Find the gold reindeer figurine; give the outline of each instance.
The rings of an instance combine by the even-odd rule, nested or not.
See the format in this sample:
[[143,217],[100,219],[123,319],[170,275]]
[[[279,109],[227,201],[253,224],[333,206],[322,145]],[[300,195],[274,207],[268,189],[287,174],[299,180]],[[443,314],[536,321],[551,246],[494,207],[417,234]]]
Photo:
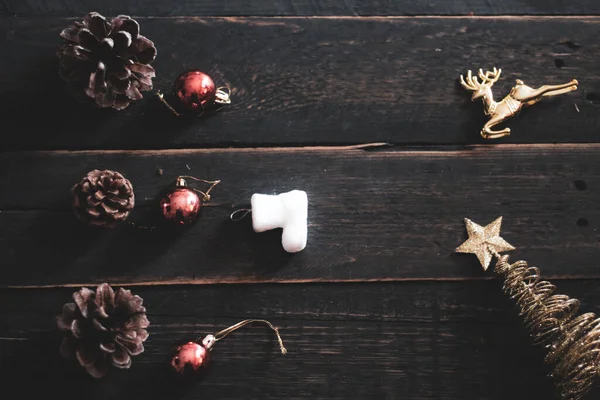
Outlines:
[[488,71],[484,74],[482,69],[479,69],[479,73],[480,83],[477,77],[472,76],[470,69],[465,80],[461,74],[460,79],[461,85],[466,89],[474,92],[472,96],[473,101],[479,98],[482,98],[485,110],[484,111],[490,118],[481,131],[481,136],[487,139],[495,139],[510,135],[510,129],[506,128],[497,131],[490,129],[493,127],[516,115],[523,107],[535,104],[544,97],[548,97],[563,94],[577,89],[578,84],[577,80],[573,80],[568,83],[560,85],[545,85],[535,89],[525,85],[523,81],[517,79],[516,84],[511,90],[509,94],[500,102],[494,102],[491,86],[500,79],[501,69],[494,68],[494,71]]

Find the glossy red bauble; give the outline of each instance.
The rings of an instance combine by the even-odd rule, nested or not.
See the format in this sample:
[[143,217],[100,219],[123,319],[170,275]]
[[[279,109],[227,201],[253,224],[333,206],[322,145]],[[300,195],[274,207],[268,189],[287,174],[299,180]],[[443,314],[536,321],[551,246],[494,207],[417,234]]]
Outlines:
[[202,206],[202,201],[200,197],[196,192],[189,188],[183,179],[178,179],[177,185],[166,193],[161,199],[159,204],[161,213],[165,220],[173,225],[180,226],[188,226],[194,224],[198,218],[200,210]]
[[170,363],[172,370],[177,374],[187,378],[200,376],[205,373],[210,359],[210,351],[201,344],[193,342],[189,342],[177,347]]
[[206,74],[196,69],[182,73],[176,78],[175,83],[174,92],[182,108],[193,114],[199,114],[203,112],[205,107],[211,106],[214,104],[216,96],[216,89],[214,81]]

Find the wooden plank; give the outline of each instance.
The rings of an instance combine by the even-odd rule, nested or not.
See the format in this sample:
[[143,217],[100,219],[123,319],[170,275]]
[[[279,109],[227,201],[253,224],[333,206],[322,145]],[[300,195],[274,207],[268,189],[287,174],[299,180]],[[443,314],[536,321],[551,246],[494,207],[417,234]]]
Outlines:
[[60,42],[57,34],[70,21],[60,18],[31,18],[3,19],[0,29],[0,52],[12,55],[0,61],[0,107],[3,111],[4,149],[90,149],[111,148],[134,149],[247,146],[351,144],[378,141],[401,144],[484,143],[478,133],[486,119],[480,103],[471,103],[469,94],[458,83],[458,76],[468,69],[502,67],[505,75],[494,89],[498,100],[507,93],[517,77],[534,86],[580,79],[580,91],[542,102],[509,123],[514,134],[499,143],[597,142],[600,85],[597,36],[599,17],[403,18],[362,17],[358,18],[183,18],[143,18],[141,31],[155,41],[158,48],[156,88],[167,92],[178,73],[195,66],[210,73],[219,85],[231,85],[234,104],[221,113],[204,120],[175,119],[152,95],[122,112],[86,109],[66,96],[64,84],[56,74],[55,48]]
[[[469,323],[512,324],[521,320],[516,316],[514,301],[503,294],[501,281],[489,280],[485,281],[462,281],[332,283],[299,284],[279,285],[275,284],[182,286],[168,285],[124,286],[142,297],[152,321],[156,318],[167,318],[201,325],[224,320],[236,321],[251,318],[272,319],[274,323],[339,321],[391,323],[441,323],[464,324]],[[53,322],[48,317],[59,313],[63,304],[72,300],[72,295],[80,287],[70,288],[60,288],[0,289],[0,312],[3,316],[0,337],[16,340],[24,340],[36,331],[53,329]],[[600,286],[592,280],[576,280],[557,281],[558,291],[582,301],[581,311],[600,313]],[[524,327],[517,327],[517,333],[527,332]],[[153,322],[151,326],[161,326]]]
[[[151,325],[145,353],[135,358],[131,371],[113,371],[105,380],[93,381],[71,363],[61,360],[58,354],[59,335],[54,328],[53,316],[69,298],[72,289],[36,290],[0,290],[0,309],[8,326],[0,331],[0,370],[7,393],[17,389],[25,399],[60,393],[70,399],[85,390],[89,399],[105,398],[111,394],[140,398],[153,398],[175,393],[182,399],[255,397],[336,399],[367,398],[440,399],[514,399],[551,398],[554,392],[543,363],[543,351],[533,347],[509,299],[502,294],[499,282],[380,283],[356,285],[244,285],[233,290],[228,286],[188,287],[139,287],[134,290],[145,299]],[[222,329],[242,319],[251,317],[269,318],[279,326],[289,353],[281,357],[271,332],[261,327],[253,327],[240,331],[215,347],[211,374],[201,383],[183,390],[168,379],[164,368],[173,344]],[[562,282],[567,290],[587,296],[585,300],[600,305],[600,291],[592,281]],[[37,385],[25,384],[34,377]]]
[[326,0],[314,1],[304,0],[252,1],[236,0],[223,2],[191,0],[180,0],[175,3],[162,0],[106,0],[99,4],[90,0],[8,0],[3,2],[0,8],[0,15],[9,16],[79,16],[93,10],[111,15],[124,14],[155,16],[178,16],[183,15],[206,16],[242,16],[251,15],[274,16],[329,16],[352,15],[358,16],[383,15],[498,15],[506,14],[517,15],[555,15],[600,14],[600,6],[594,0],[586,0],[568,3],[560,0],[540,0],[524,3],[517,0],[500,0],[492,2],[483,2],[475,0],[442,0],[433,3],[425,0],[408,1],[398,0],[379,1],[341,0]]
[[[0,252],[4,271],[0,279],[1,286],[76,285],[107,281],[131,284],[201,284],[216,283],[478,279],[486,279],[493,275],[482,271],[473,256],[453,255],[453,250],[465,239],[464,216],[483,224],[504,215],[503,237],[519,248],[513,259],[518,257],[540,266],[545,276],[564,279],[581,277],[598,278],[599,238],[598,234],[600,175],[600,145],[558,145],[514,146],[506,145],[420,151],[375,151],[347,148],[144,151],[38,152],[3,153],[0,158],[4,178],[0,183]],[[223,184],[213,192],[214,207],[206,208],[199,224],[178,235],[159,229],[151,232],[126,225],[109,231],[83,227],[69,211],[69,188],[91,168],[111,168],[121,171],[133,182],[138,203],[130,219],[139,223],[152,223],[156,197],[172,183],[178,174],[190,174],[209,179],[221,179]],[[234,223],[227,219],[234,208],[246,206],[252,193],[277,193],[297,188],[306,190],[309,196],[309,245],[303,252],[291,256],[281,249],[279,231],[257,234],[252,231],[250,218]],[[157,168],[163,168],[163,176],[156,175]]]
[[[44,341],[11,341],[1,342],[3,356],[0,368],[5,380],[4,387],[11,393],[20,393],[25,399],[67,393],[62,396],[73,400],[76,393],[85,392],[88,399],[103,399],[110,396],[132,396],[136,399],[176,396],[180,399],[288,398],[293,399],[313,398],[317,399],[392,398],[400,393],[403,399],[416,400],[442,398],[452,400],[465,399],[482,400],[506,398],[528,400],[532,396],[523,392],[523,387],[531,387],[533,393],[549,398],[555,393],[544,368],[540,368],[541,354],[532,349],[525,338],[513,338],[506,326],[415,324],[344,323],[332,322],[294,324],[290,321],[283,324],[289,342],[293,343],[289,355],[281,356],[269,332],[258,328],[221,343],[213,353],[215,360],[211,367],[210,375],[201,382],[184,385],[169,378],[166,363],[176,341],[194,339],[199,330],[211,332],[233,321],[217,321],[216,325],[211,324],[187,327],[176,324],[160,329],[146,348],[146,353],[135,359],[131,371],[114,371],[103,381],[94,381],[76,366],[58,358],[59,336],[46,334]],[[26,358],[44,360],[36,363],[27,362]],[[34,376],[36,385],[30,384]]]

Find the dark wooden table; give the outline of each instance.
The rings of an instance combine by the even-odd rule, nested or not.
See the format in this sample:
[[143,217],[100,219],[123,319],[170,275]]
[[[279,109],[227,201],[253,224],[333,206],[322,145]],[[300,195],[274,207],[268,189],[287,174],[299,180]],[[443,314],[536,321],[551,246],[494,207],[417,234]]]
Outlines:
[[[513,255],[534,264],[565,293],[582,300],[582,310],[600,312],[600,113],[600,2],[593,0],[404,1],[324,0],[247,1],[167,0],[7,0],[0,3],[0,102],[2,134],[0,163],[0,381],[6,398],[115,399],[444,399],[549,399],[555,395],[540,349],[534,348],[511,301],[502,294],[500,280],[481,270],[475,257],[453,255],[453,249],[465,239],[464,216],[483,224],[504,215],[503,236],[519,249]],[[219,84],[232,86],[233,106],[206,120],[175,119],[150,94],[123,112],[88,109],[72,102],[56,72],[60,29],[94,9],[105,15],[134,14],[158,48],[156,89],[168,90],[177,74],[193,66],[208,72]],[[304,189],[309,195],[309,245],[302,253],[288,255],[280,247],[280,231],[256,235],[248,218],[235,224],[228,220],[232,207],[207,207],[199,224],[178,236],[124,226],[109,231],[84,228],[70,212],[69,188],[94,167],[122,171],[134,184],[137,202],[134,220],[156,206],[156,196],[181,173],[224,181],[214,192],[215,203],[245,205],[252,194]],[[58,355],[60,337],[53,318],[76,289],[101,283],[129,287],[144,298],[152,325],[145,350],[127,371],[112,370],[104,380],[94,380]],[[579,79],[579,91],[540,103],[509,124],[514,134],[500,141],[483,141],[478,132],[486,117],[456,80],[467,69],[501,67],[505,74],[494,90],[499,100],[519,77],[533,86]],[[174,343],[218,330],[246,318],[268,318],[280,327],[290,354],[280,356],[273,335],[263,327],[251,327],[218,344],[210,377],[193,387],[174,386],[164,375],[164,366]]]

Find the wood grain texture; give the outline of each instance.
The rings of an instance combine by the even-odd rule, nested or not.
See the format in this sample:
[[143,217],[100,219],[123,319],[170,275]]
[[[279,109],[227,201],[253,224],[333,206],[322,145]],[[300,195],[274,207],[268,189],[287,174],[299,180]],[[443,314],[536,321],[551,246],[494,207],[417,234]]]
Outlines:
[[142,18],[142,33],[154,40],[158,48],[156,88],[168,91],[178,73],[195,66],[211,74],[218,85],[231,85],[234,105],[205,120],[175,118],[151,95],[122,112],[89,109],[75,103],[63,92],[65,87],[56,74],[57,62],[54,52],[60,41],[57,34],[70,21],[59,18],[4,18],[0,27],[0,51],[11,56],[0,61],[0,106],[4,116],[4,149],[139,149],[215,147],[326,145],[380,141],[398,144],[445,144],[484,143],[478,132],[486,120],[481,103],[470,103],[470,94],[460,87],[457,77],[468,69],[502,67],[505,75],[494,88],[498,100],[507,93],[517,77],[534,86],[579,79],[580,90],[541,103],[523,112],[519,118],[508,123],[514,134],[498,143],[598,142],[600,78],[597,73],[600,44],[597,39],[600,18],[572,18],[513,17],[491,18],[200,18]]
[[[70,298],[71,289],[39,290],[0,290],[0,310],[9,322],[0,329],[1,370],[6,392],[18,391],[24,399],[47,393],[68,399],[80,398],[83,391],[90,400],[119,395],[134,399],[174,397],[180,399],[326,398],[331,399],[367,398],[440,399],[514,399],[552,398],[553,389],[542,363],[543,352],[533,347],[509,299],[502,294],[499,282],[422,283],[380,283],[353,285],[250,285],[233,288],[221,285],[198,287],[140,287],[135,289],[145,300],[152,326],[145,353],[135,358],[131,371],[114,371],[103,381],[93,381],[70,362],[61,360],[58,354],[59,337],[52,318]],[[271,331],[259,326],[242,330],[216,345],[211,374],[201,383],[183,389],[166,378],[165,363],[175,343],[219,330],[242,319],[253,317],[269,318],[280,328],[289,353],[281,357]],[[573,295],[582,295],[586,311],[598,309],[585,303],[600,304],[600,291],[592,281],[562,282],[563,288]],[[25,379],[36,376],[36,386]],[[43,359],[44,363],[34,363],[31,359]]]
[[238,0],[221,1],[201,0],[180,0],[173,2],[162,0],[105,0],[100,3],[90,0],[5,0],[0,5],[0,16],[64,16],[68,17],[82,15],[92,10],[113,15],[126,14],[149,16],[243,16],[247,15],[274,16],[303,16],[378,15],[498,15],[506,14],[517,15],[549,15],[600,14],[600,6],[595,0],[581,0],[574,2],[559,0],[499,0],[492,2],[483,2],[475,0],[442,0],[434,2],[423,0],[410,1],[404,0],[380,0],[372,1],[350,0],[267,0],[256,1]]
[[[165,151],[39,152],[3,153],[0,157],[4,178],[0,183],[0,226],[0,252],[3,256],[1,286],[61,285],[103,282],[149,283],[158,284],[404,280],[485,279],[492,275],[481,270],[474,256],[453,255],[454,249],[465,239],[464,216],[484,225],[502,214],[505,218],[502,235],[519,249],[514,256],[540,266],[545,276],[568,279],[578,277],[597,278],[600,247],[597,227],[600,217],[597,203],[600,193],[600,146],[592,145],[503,146],[427,151],[373,151],[337,149],[265,149]],[[83,227],[69,211],[69,188],[92,168],[110,168],[124,173],[135,185],[137,204],[131,219],[143,224],[154,223],[155,199],[181,174],[190,174],[209,179],[221,179],[223,184],[213,192],[214,207],[206,207],[199,224],[177,235],[165,230],[147,231],[126,225],[109,231]],[[227,219],[234,208],[246,206],[252,193],[277,193],[297,188],[307,191],[309,198],[309,244],[305,251],[292,256],[281,249],[279,230],[256,235],[252,230],[250,217],[235,224]],[[163,168],[163,176],[156,176],[157,168]]]
[[[244,1],[84,0],[8,0],[0,2],[0,101],[3,119],[0,169],[0,397],[24,399],[282,399],[535,400],[555,397],[541,349],[533,347],[513,304],[501,291],[501,281],[482,271],[473,256],[452,254],[465,237],[464,216],[484,224],[503,214],[503,236],[518,248],[510,260],[526,259],[557,285],[559,291],[582,301],[582,311],[600,313],[600,207],[600,76],[598,31],[600,3],[590,0],[405,1],[313,0]],[[88,109],[72,102],[56,73],[58,33],[74,19],[94,9],[108,16],[124,13],[139,16],[143,31],[158,47],[156,88],[167,92],[176,74],[195,66],[211,74],[218,85],[230,85],[234,105],[206,120],[175,119],[150,95],[124,112]],[[131,371],[113,371],[105,380],[94,381],[72,363],[60,359],[54,317],[79,286],[105,282],[126,285],[144,298],[152,325],[145,353],[135,359]],[[198,224],[185,232],[147,231],[126,225],[107,231],[84,227],[75,220],[69,206],[69,188],[93,167],[121,170],[134,184],[137,206],[130,220],[143,224],[156,223],[156,198],[180,173],[223,180]],[[540,103],[509,123],[513,136],[488,143],[477,134],[487,118],[456,81],[468,69],[502,67],[505,75],[493,90],[498,101],[519,77],[532,86],[580,80],[579,91]],[[235,224],[227,219],[232,210],[246,206],[252,193],[277,193],[298,188],[310,194],[308,249],[291,257],[280,248],[280,231],[254,234],[249,217]],[[267,318],[281,328],[289,354],[281,357],[271,331],[259,326],[245,329],[217,344],[211,375],[201,383],[182,387],[169,379],[164,368],[175,343],[216,331],[246,318]],[[360,147],[346,145],[377,142],[390,144]],[[600,398],[598,389],[585,400]]]

